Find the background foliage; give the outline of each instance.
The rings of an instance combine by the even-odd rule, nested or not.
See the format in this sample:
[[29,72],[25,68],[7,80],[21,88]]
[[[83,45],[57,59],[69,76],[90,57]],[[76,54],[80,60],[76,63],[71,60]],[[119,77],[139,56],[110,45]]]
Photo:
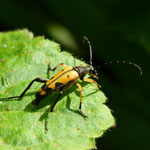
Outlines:
[[107,132],[103,137],[97,140],[97,145],[106,150],[110,149],[118,150],[135,149],[137,150],[146,149],[150,146],[149,142],[150,132],[149,128],[150,124],[150,103],[148,94],[149,92],[149,78],[150,74],[149,70],[150,60],[149,54],[150,50],[150,1],[122,0],[123,1],[101,0],[102,1],[94,0],[93,1],[87,0],[81,0],[83,1],[75,0],[70,1],[68,0],[59,1],[41,0],[37,1],[29,0],[24,1],[10,0],[0,1],[0,31],[14,30],[20,28],[27,28],[32,31],[37,35],[45,35],[46,38],[49,38],[62,44],[63,49],[69,50],[76,56],[85,60],[89,60],[89,54],[88,49],[82,46],[82,39],[83,35],[87,36],[91,42],[93,47],[93,61],[95,66],[102,64],[103,62],[115,60],[125,60],[134,62],[140,65],[143,70],[143,76],[140,78],[137,69],[131,66],[121,64],[108,66],[100,70],[99,71],[99,82],[102,86],[104,91],[108,98],[108,103],[109,107],[114,110],[113,114],[116,118],[117,124],[115,129],[111,129],[111,132]]

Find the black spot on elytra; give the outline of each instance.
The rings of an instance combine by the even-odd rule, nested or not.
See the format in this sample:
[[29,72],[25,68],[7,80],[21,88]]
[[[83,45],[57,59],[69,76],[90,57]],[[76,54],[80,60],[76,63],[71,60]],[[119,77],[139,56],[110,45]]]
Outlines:
[[46,92],[46,93],[52,90],[53,89],[49,88],[45,83],[42,87],[42,90]]
[[68,78],[71,76],[67,75],[67,79]]
[[71,80],[66,84],[68,85],[73,83],[74,81],[75,80]]
[[64,71],[64,69],[60,70],[63,71]]
[[59,88],[63,86],[65,84],[58,82],[55,83],[55,88]]

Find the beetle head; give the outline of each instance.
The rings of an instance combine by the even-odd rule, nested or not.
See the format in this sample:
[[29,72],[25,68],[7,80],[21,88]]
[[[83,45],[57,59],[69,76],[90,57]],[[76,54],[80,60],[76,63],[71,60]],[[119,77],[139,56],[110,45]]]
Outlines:
[[95,78],[99,78],[97,76],[98,74],[96,70],[95,70],[93,66],[89,65],[86,67],[86,70],[88,70],[88,74],[93,77]]

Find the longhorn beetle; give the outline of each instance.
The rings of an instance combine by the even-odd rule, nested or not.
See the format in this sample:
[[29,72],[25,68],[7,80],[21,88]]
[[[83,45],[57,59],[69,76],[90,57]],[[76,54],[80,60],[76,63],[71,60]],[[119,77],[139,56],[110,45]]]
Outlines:
[[[50,108],[50,111],[46,120],[45,129],[47,132],[48,130],[48,122],[50,115],[59,99],[66,90],[66,89],[70,87],[74,84],[78,87],[80,94],[80,101],[79,108],[80,114],[85,118],[89,118],[83,113],[82,108],[82,86],[77,82],[79,78],[80,79],[85,82],[88,82],[93,83],[100,89],[101,87],[96,81],[90,78],[86,78],[84,77],[88,74],[91,77],[98,79],[97,74],[98,76],[97,72],[92,65],[92,49],[90,41],[86,38],[88,37],[84,37],[84,41],[85,40],[88,42],[90,54],[90,60],[89,62],[90,64],[86,66],[68,66],[63,63],[59,64],[54,68],[52,70],[49,64],[48,70],[51,71],[55,71],[59,66],[63,66],[63,69],[57,73],[51,78],[50,79],[36,78],[30,82],[30,83],[27,87],[21,94],[20,96],[16,96],[5,98],[1,98],[0,100],[12,99],[17,98],[22,98],[25,94],[30,88],[31,86],[35,81],[38,82],[44,83],[44,84],[37,92],[35,96],[37,98],[31,103],[33,104],[37,106],[38,106],[41,101],[49,95],[56,91],[57,90],[61,91],[60,92],[57,98],[54,103]],[[125,63],[133,65],[139,69],[142,75],[142,71],[140,67],[136,64],[130,62],[124,61],[115,61],[118,63]],[[104,65],[113,63],[111,62],[107,62],[109,63],[104,63]]]

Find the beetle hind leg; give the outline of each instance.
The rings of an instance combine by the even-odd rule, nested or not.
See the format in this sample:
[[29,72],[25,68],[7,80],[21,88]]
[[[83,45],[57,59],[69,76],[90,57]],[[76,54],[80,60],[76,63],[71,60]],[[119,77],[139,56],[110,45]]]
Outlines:
[[21,99],[30,88],[33,83],[36,82],[46,83],[48,79],[39,78],[35,78],[37,79],[32,80],[28,86],[26,88],[21,94],[22,95],[17,96],[4,98],[0,98],[0,100],[6,100],[10,99],[19,98]]

